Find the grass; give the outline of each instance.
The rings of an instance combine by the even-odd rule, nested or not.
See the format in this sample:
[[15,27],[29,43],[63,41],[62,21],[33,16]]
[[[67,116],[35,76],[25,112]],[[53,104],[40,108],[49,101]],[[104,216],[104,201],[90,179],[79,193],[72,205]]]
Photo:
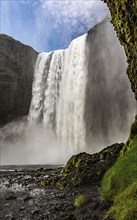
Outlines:
[[132,183],[137,180],[137,136],[135,139],[131,141],[130,145],[132,145],[131,149],[125,153],[125,155],[119,158],[115,164],[105,175],[103,179],[102,186],[102,194],[105,199],[107,199],[112,200],[116,195],[120,193],[124,190]]
[[133,220],[137,219],[137,136],[133,135],[135,136],[132,136],[133,139],[130,138],[130,140],[128,144],[129,148],[128,149],[124,154],[125,155],[120,155],[120,156],[117,161],[112,168],[108,170],[104,176],[102,183],[102,195],[103,199],[113,201],[113,205],[108,212],[107,215],[114,215],[116,220]]
[[85,196],[82,194],[80,194],[76,196],[74,203],[75,207],[79,207],[79,208],[84,205],[85,201]]
[[114,202],[114,204],[109,211],[106,216],[106,218],[111,215],[114,215],[116,219],[117,220],[136,220],[137,218],[137,181],[136,181],[127,188],[127,189],[117,196]]

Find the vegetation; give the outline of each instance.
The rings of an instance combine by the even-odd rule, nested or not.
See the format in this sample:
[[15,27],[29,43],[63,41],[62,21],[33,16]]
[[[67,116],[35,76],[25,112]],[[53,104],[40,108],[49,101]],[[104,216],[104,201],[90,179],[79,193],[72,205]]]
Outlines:
[[106,218],[110,215],[115,215],[115,218],[118,220],[133,220],[137,219],[137,181],[135,181],[126,188],[126,190],[125,190],[116,197],[115,200],[113,207],[111,208],[107,214]]
[[8,40],[14,40],[12,37],[2,33],[3,34],[0,34],[1,37],[3,37]]
[[61,174],[61,178],[58,180],[57,185],[58,188],[62,188],[70,185],[71,183],[71,186],[90,185],[95,184],[98,182],[100,182],[103,175],[115,162],[118,157],[121,150],[123,146],[123,144],[115,144],[113,145],[108,147],[104,149],[98,153],[92,155],[85,153],[81,153],[77,155],[72,156],[66,165],[63,169]]
[[[102,184],[102,197],[107,200],[113,200],[113,205],[107,214],[106,218],[110,215],[114,215],[117,220],[133,220],[137,219],[137,116],[135,122],[133,125],[132,124],[130,137],[122,150],[120,156],[115,164],[112,168],[108,170],[104,176]],[[137,100],[137,1],[133,0],[127,1],[129,0],[105,0],[110,10],[112,19],[111,21],[117,33],[117,35],[121,43],[124,47],[126,53],[128,65],[127,72],[129,78],[131,82],[131,86]]]
[[64,185],[60,182],[57,182],[56,185],[57,188],[63,190],[64,189]]
[[116,220],[128,220],[137,219],[137,128],[137,116],[136,119],[134,123],[131,128],[131,134],[129,139],[127,143],[124,148],[126,150],[123,154],[123,150],[117,161],[112,168],[109,169],[105,174],[102,183],[102,195],[103,199],[113,201],[114,203],[110,210],[108,211],[107,216],[112,214],[115,216]]
[[137,100],[137,1],[135,0],[105,0],[107,3],[111,13],[112,21],[113,24],[117,33],[119,39],[121,43],[124,47],[127,57],[128,66],[127,71],[128,76],[131,82],[132,89],[135,94]]
[[85,196],[82,194],[80,194],[76,196],[75,201],[74,203],[75,207],[80,207],[84,205],[86,197],[85,199]]
[[40,182],[40,186],[43,187],[49,184],[49,180],[47,179],[41,179]]

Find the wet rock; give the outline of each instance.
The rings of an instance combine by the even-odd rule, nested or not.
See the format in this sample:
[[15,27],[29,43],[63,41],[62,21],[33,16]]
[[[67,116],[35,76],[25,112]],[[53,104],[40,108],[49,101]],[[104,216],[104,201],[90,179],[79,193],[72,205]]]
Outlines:
[[[3,205],[5,206],[5,207],[10,205],[11,204],[7,203]],[[5,197],[5,199],[6,199],[6,198]]]
[[[109,208],[107,204],[103,204],[100,200],[99,187],[98,189],[99,181],[95,184],[80,185],[77,187],[73,187],[73,185],[69,184],[69,187],[65,187],[64,189],[57,189],[55,180],[60,179],[60,173],[62,169],[58,169],[54,170],[45,170],[44,173],[42,171],[39,177],[37,177],[37,172],[13,172],[4,172],[0,173],[0,179],[3,180],[7,179],[13,185],[17,184],[17,189],[13,187],[10,188],[11,192],[6,188],[3,189],[3,193],[1,194],[0,205],[0,219],[4,220],[7,214],[13,214],[6,219],[10,219],[13,217],[17,220],[63,220],[78,220],[82,219],[85,220],[89,220],[94,219],[94,215],[98,217],[99,220],[103,219],[104,212]],[[75,197],[80,194],[85,195],[86,200],[83,206],[77,209],[74,205]],[[41,187],[40,184],[41,179],[48,175],[51,182],[53,179],[53,184],[48,184],[45,186]],[[11,200],[6,200],[6,197],[10,195],[10,194],[15,195],[17,199]],[[28,187],[23,187],[25,181],[27,181]],[[22,187],[18,187],[18,183],[19,184],[22,183]],[[28,176],[32,177],[26,179],[23,177]],[[32,182],[32,179],[36,179],[37,181]],[[105,153],[105,159],[107,156]],[[105,160],[101,158],[100,160]]]
[[31,200],[33,197],[28,194],[28,195],[25,196],[24,199],[25,202]]
[[15,218],[11,215],[13,214],[7,214],[5,217],[6,220],[15,220]]
[[65,194],[63,193],[59,193],[61,194],[57,194],[57,197],[60,198],[65,198]]
[[5,199],[8,200],[14,200],[18,198],[12,193],[9,193],[6,197]]
[[31,214],[32,216],[39,213],[41,211],[39,209],[35,209],[31,211]]
[[20,207],[20,210],[25,210],[25,207]]
[[67,218],[66,216],[66,220],[77,220],[75,216],[72,214],[70,214]]
[[98,153],[92,155],[85,153],[81,153],[77,155],[72,156],[62,171],[60,180],[56,183],[57,188],[62,189],[66,186],[74,186],[91,185],[98,184],[100,181],[103,175],[115,162],[118,157],[121,150],[124,144],[120,144],[114,144],[104,149]]

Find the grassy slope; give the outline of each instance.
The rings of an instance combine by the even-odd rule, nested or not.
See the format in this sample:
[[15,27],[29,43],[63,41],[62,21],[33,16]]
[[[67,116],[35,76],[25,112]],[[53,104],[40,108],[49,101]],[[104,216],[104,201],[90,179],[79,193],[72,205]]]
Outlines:
[[[102,186],[102,194],[103,198],[109,200],[113,201],[113,205],[109,211],[107,215],[114,215],[117,220],[137,220],[137,118],[131,129],[131,134],[129,139],[126,145],[125,145],[121,154],[114,166],[106,173],[103,179]],[[117,33],[117,35],[121,43],[124,47],[127,57],[128,66],[127,71],[128,76],[131,82],[131,86],[137,100],[137,0],[105,0],[110,10],[112,18],[112,23]]]
[[124,150],[125,152],[122,151],[120,156],[114,166],[107,171],[104,176],[102,183],[102,195],[103,199],[110,200],[114,202],[113,205],[107,214],[109,215],[113,215],[115,216],[116,220],[133,220],[137,219],[137,129],[135,134],[135,128],[137,128],[137,117],[136,120],[133,125],[132,125],[130,138],[125,146]]

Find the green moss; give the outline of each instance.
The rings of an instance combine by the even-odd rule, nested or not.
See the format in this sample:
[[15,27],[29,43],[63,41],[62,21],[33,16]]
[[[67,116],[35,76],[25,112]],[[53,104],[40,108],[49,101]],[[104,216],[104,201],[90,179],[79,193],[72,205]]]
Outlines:
[[82,194],[78,194],[80,195],[77,195],[74,202],[74,206],[77,207],[82,207],[84,205],[85,201],[85,196]]
[[128,64],[127,73],[129,78],[131,82],[131,86],[137,100],[137,1],[135,0],[109,0],[105,0],[106,4],[107,3],[111,13],[112,21],[113,24],[117,33],[117,35],[121,43],[124,47],[127,57]]
[[102,184],[102,192],[103,198],[107,199],[112,200],[116,197],[115,196],[122,192],[133,182],[137,180],[137,137],[135,137],[130,143],[130,150],[125,153],[123,157],[119,157],[119,158],[113,167],[110,169],[108,171],[104,176]]
[[137,117],[136,115],[135,120],[135,121],[131,127],[130,135],[128,140],[126,144],[124,146],[117,161],[116,162],[113,167],[110,168],[105,174],[103,178],[102,185],[102,198],[106,200],[109,200],[113,201],[113,205],[107,213],[106,215],[106,219],[109,219],[109,216],[114,216],[116,220],[132,220],[137,219]]
[[121,152],[121,156],[124,156],[125,152],[131,149],[129,148],[132,148],[132,143],[133,139],[137,136],[137,116],[136,114],[135,120],[131,127],[130,134],[130,135],[127,142],[124,146]]
[[56,185],[57,188],[63,190],[64,188],[64,187],[63,183],[59,182],[57,182]]
[[102,198],[106,200],[110,200],[114,202],[113,206],[111,207],[106,216],[107,220],[108,216],[114,215],[116,220],[132,220],[137,219],[137,135],[134,128],[136,128],[136,120],[131,129],[131,135],[129,139],[127,144],[123,147],[127,150],[121,152],[124,154],[121,154],[117,161],[112,168],[110,168],[105,174],[102,183]]
[[63,176],[66,176],[69,171],[74,164],[75,166],[76,156],[75,154],[74,156],[72,156],[64,168],[62,172]]
[[113,145],[108,147],[104,149],[100,152],[92,155],[85,153],[81,153],[77,155],[72,156],[66,165],[63,169],[61,173],[61,177],[58,181],[58,184],[61,184],[61,189],[63,185],[63,187],[70,186],[90,185],[95,184],[101,180],[102,176],[107,169],[114,164],[114,163],[119,155],[119,153],[123,146],[123,144],[115,144]]
[[114,216],[116,220],[133,220],[137,219],[137,181],[135,181],[124,191],[115,198],[114,204],[111,208],[106,215],[106,219],[110,216]]
[[78,160],[75,165],[76,169],[77,168],[80,166],[81,160]]
[[40,186],[43,187],[49,184],[49,180],[47,179],[41,179],[40,182]]

